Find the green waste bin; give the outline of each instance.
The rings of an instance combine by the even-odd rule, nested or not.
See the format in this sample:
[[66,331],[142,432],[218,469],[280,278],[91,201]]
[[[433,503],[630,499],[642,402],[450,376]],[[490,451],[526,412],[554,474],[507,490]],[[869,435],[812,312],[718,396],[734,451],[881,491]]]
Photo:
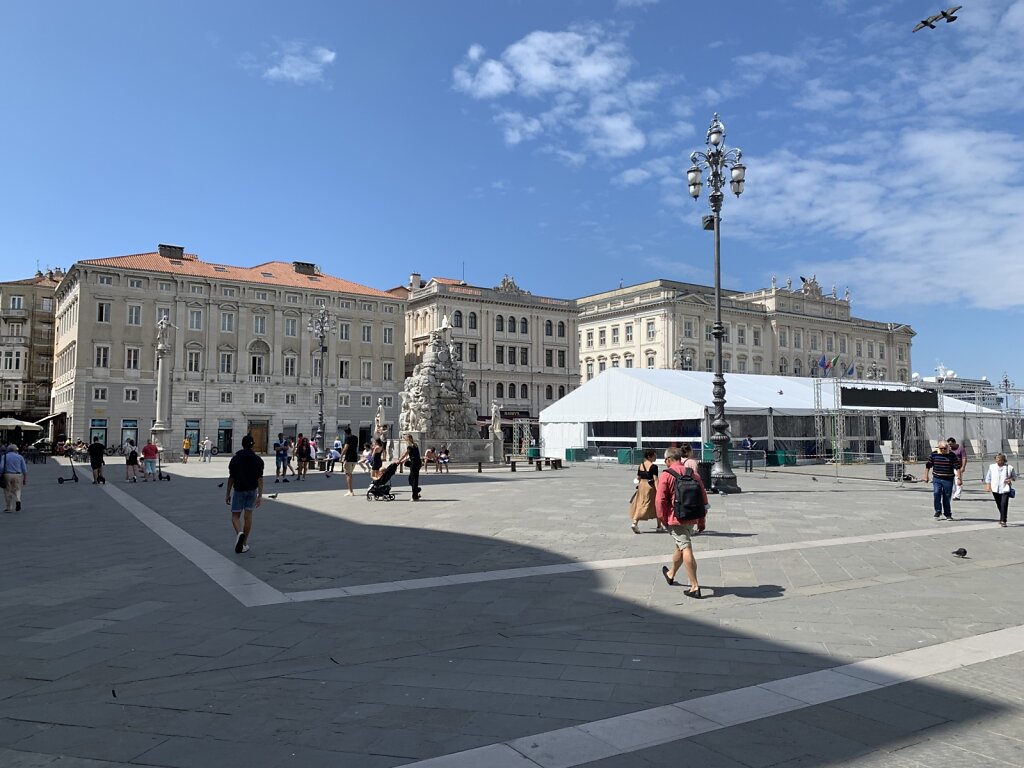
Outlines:
[[704,443],[702,453],[702,460],[707,461],[714,462],[714,443],[709,441]]
[[782,450],[773,450],[766,453],[766,460],[767,466],[774,467],[785,466],[785,455],[786,451]]
[[529,458],[540,458],[540,447],[528,447],[525,455]]
[[633,449],[627,448],[617,449],[617,463],[621,465],[627,465],[632,463],[632,457]]
[[780,466],[784,465],[787,466],[797,466],[796,450],[783,450],[779,452],[781,461]]

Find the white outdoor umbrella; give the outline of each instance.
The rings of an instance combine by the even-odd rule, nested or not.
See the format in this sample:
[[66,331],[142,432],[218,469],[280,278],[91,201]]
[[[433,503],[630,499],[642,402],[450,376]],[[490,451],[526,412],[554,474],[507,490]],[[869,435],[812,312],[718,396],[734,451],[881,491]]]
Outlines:
[[33,423],[24,421],[11,417],[0,418],[0,430],[12,430],[20,426],[23,431],[29,431],[42,432],[43,428]]

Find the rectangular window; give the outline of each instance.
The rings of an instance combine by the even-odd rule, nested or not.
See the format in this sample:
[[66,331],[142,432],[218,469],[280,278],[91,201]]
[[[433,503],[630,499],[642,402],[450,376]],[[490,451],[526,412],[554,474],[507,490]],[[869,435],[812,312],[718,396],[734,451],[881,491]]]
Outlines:
[[203,326],[202,317],[202,309],[191,309],[189,312],[189,330],[202,330]]
[[706,341],[710,341],[713,340],[713,327],[712,323],[708,323],[706,322],[704,326],[704,336]]
[[260,290],[256,290],[254,293],[254,299],[258,301],[268,301],[268,295],[267,291]]
[[339,326],[339,339],[343,341],[348,341],[351,337],[351,324],[347,322],[340,322],[338,328]]
[[10,297],[10,303],[9,305],[11,309],[24,309],[24,297],[20,295],[14,295]]
[[817,334],[813,333],[809,335],[810,351],[818,351],[818,338]]
[[110,356],[110,347],[105,345],[101,345],[95,347],[95,367],[100,368],[109,368]]
[[124,402],[128,403],[131,402],[139,402],[139,392],[138,388],[124,388]]
[[339,379],[350,379],[350,361],[344,359],[339,361]]
[[468,358],[469,362],[477,362],[478,358],[477,345],[478,344],[472,343],[468,345]]
[[361,332],[361,338],[362,342],[367,343],[372,343],[372,325],[363,325]]
[[222,391],[220,394],[220,403],[228,404],[232,402],[232,391]]
[[[297,401],[296,395],[292,393],[286,393],[285,398],[285,405],[295,405]],[[314,406],[319,404],[317,401],[319,397],[319,393],[314,396]]]
[[110,318],[111,306],[110,302],[97,302],[97,322],[104,323],[110,323]]
[[372,361],[367,361],[363,360],[365,361],[361,361],[361,376],[362,380],[371,380],[373,376],[373,365]]
[[396,307],[393,305],[383,305],[383,312],[387,314],[396,314]]
[[713,372],[713,359],[707,358],[705,361],[705,372]]
[[4,370],[13,371],[17,371],[21,369],[21,350],[6,350],[4,353]]
[[286,303],[293,304],[299,304],[299,296],[295,294],[286,294]]
[[727,323],[723,323],[723,327],[722,336],[723,343],[728,343],[730,340],[730,325]]
[[511,365],[515,365],[517,360],[516,353],[516,347],[510,345],[507,350],[507,362]]
[[693,338],[694,331],[693,324],[693,320],[684,320],[683,334],[684,338]]
[[737,363],[737,369],[738,373],[746,373],[747,366],[746,361],[741,359]]
[[546,349],[545,352],[545,367],[553,367],[554,357],[553,349]]
[[885,356],[885,344],[879,341],[878,350],[878,359],[884,360]]
[[655,356],[647,356],[646,361],[646,367],[649,369],[655,369]]
[[107,275],[100,275],[98,278],[98,283],[101,285],[106,285],[108,286],[113,284],[112,276]]
[[191,350],[187,352],[186,365],[186,370],[189,372],[201,372],[201,351],[195,350]]
[[588,380],[592,379],[594,374],[594,366],[593,362],[586,362],[586,376]]
[[327,307],[327,301],[325,297],[316,297],[314,300],[314,305],[318,307]]
[[874,342],[870,341],[867,344],[867,356],[869,359],[874,357]]
[[498,344],[495,349],[495,362],[499,364],[504,364],[504,346]]
[[802,335],[800,331],[793,331],[793,349],[802,349]]
[[253,332],[257,335],[266,335],[266,315],[255,315],[253,318]]
[[779,339],[779,347],[787,347],[787,331],[779,329],[778,333]]
[[826,344],[826,352],[834,352],[834,340],[832,336],[826,336],[825,342]]
[[633,324],[626,324],[624,328],[625,328],[625,342],[633,342]]
[[753,363],[753,374],[762,374],[762,364],[760,360],[755,360]]
[[558,368],[566,368],[566,350],[559,350],[557,356],[558,364]]
[[233,287],[222,287],[222,296],[227,297],[234,297],[236,294],[236,289]]
[[598,332],[598,342],[599,346],[605,346],[607,342],[606,339],[606,330],[602,327]]
[[190,284],[190,293],[200,295],[204,294],[204,286],[196,284]]
[[394,374],[393,376],[394,369],[394,363],[386,361],[382,363],[382,376],[384,381],[394,381]]
[[253,395],[253,404],[260,405],[265,404],[265,393],[261,392],[254,392]]
[[156,318],[157,322],[163,319],[170,320],[170,309],[165,307],[158,307],[156,313]]
[[745,326],[737,326],[737,343],[742,345],[746,345],[746,330]]
[[312,363],[313,361],[312,370],[312,376],[318,380],[321,374],[322,358],[318,357],[314,357]]
[[297,318],[285,318],[284,335],[287,337],[297,337]]
[[613,326],[611,329],[611,344],[619,344],[620,340],[619,326]]
[[201,394],[200,390],[187,390],[187,403],[197,403],[201,402]]
[[222,332],[234,332],[234,326],[235,316],[233,312],[221,312],[221,321],[220,328]]
[[125,369],[130,370],[139,370],[140,366],[141,349],[136,347],[128,347],[125,351]]
[[371,395],[365,395],[361,395],[360,402],[362,407],[371,407]]
[[607,365],[605,360],[599,360],[598,365],[598,372],[602,372],[606,370]]
[[162,281],[158,283],[158,290],[161,292],[170,292],[172,289],[172,285],[170,282]]
[[219,356],[219,372],[223,374],[229,374],[233,373],[233,353],[229,352],[221,352]]
[[759,328],[752,329],[753,343],[753,347],[761,347],[761,329]]
[[653,321],[647,321],[646,328],[646,336],[648,341],[652,341],[656,339],[655,322]]
[[108,397],[108,389],[105,387],[93,387],[93,401],[107,401]]
[[905,360],[905,348],[903,344],[897,346],[897,358],[900,362]]
[[394,343],[394,327],[383,327],[383,343],[390,345]]
[[520,347],[520,365],[524,366],[528,365],[528,347]]
[[286,356],[284,359],[284,375],[291,377],[296,376],[297,368],[297,358],[294,356]]
[[861,357],[863,353],[862,348],[862,340],[856,340],[855,345],[855,356]]
[[632,357],[629,357],[625,358],[625,367],[628,369],[632,369],[634,366],[634,361]]
[[375,304],[371,302],[361,302],[360,307],[363,311],[367,311],[371,312],[375,311]]
[[588,330],[586,333],[586,348],[592,348],[594,343],[594,335],[592,330]]
[[845,336],[839,336],[839,353],[845,354],[847,350],[847,344]]
[[256,376],[263,375],[264,367],[264,359],[262,355],[252,355],[250,359],[250,374]]
[[129,288],[134,289],[141,289],[143,286],[143,281],[138,278],[129,278]]
[[347,393],[339,393],[338,398],[338,406],[349,407],[350,403],[350,395]]

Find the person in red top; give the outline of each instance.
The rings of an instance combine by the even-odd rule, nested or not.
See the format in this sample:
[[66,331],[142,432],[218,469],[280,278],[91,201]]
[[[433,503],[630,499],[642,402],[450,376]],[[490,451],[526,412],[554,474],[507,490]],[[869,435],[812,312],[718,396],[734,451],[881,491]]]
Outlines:
[[151,477],[156,482],[156,467],[158,452],[158,448],[151,440],[147,440],[146,444],[142,449],[144,482],[148,482]]
[[689,597],[698,598],[702,597],[697,575],[696,561],[692,549],[691,537],[695,529],[703,530],[705,526],[705,518],[708,507],[708,498],[698,473],[692,472],[693,478],[700,490],[703,502],[703,510],[688,511],[682,520],[676,517],[674,509],[675,484],[676,478],[673,472],[681,474],[686,471],[681,462],[681,451],[677,448],[670,448],[665,451],[664,461],[667,469],[659,474],[656,496],[656,511],[658,518],[671,534],[675,545],[671,567],[662,567],[662,575],[671,587],[675,584],[675,577],[680,567],[685,567],[691,585],[685,594]]

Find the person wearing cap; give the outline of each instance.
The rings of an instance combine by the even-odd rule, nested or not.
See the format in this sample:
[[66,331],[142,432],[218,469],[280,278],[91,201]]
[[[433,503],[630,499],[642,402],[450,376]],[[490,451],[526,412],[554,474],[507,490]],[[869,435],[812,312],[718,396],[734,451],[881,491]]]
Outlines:
[[209,436],[206,436],[201,442],[200,446],[201,452],[201,462],[212,462],[212,442]]
[[[232,458],[229,463],[229,476],[226,486],[225,502],[231,507],[232,525],[236,535],[234,551],[237,555],[250,551],[248,541],[251,534],[253,510],[261,505],[263,492],[263,483],[264,461],[253,451],[254,439],[251,434],[246,434],[241,440],[242,448]],[[244,511],[244,524],[241,518]]]

